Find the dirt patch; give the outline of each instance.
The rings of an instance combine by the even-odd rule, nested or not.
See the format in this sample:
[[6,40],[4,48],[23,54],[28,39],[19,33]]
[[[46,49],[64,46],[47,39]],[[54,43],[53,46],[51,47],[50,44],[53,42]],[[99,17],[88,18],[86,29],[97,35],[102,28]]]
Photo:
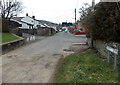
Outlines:
[[[67,51],[69,55],[64,55],[66,56],[63,55],[59,60],[56,66],[55,65],[55,70],[53,74],[52,75],[51,79],[48,81],[51,83],[55,83],[52,81],[54,81],[56,74],[59,68],[62,64],[63,60],[64,62],[65,57],[69,57],[70,55],[79,54],[82,52],[83,52],[89,49],[89,46],[87,45],[80,45],[76,44],[78,45],[73,45],[68,48],[70,49],[64,49],[63,51],[67,53]],[[71,53],[69,52],[75,52],[73,53],[69,54]]]
[[17,55],[8,55],[7,58],[13,58],[17,57]]
[[35,62],[39,60],[45,56],[43,55],[41,56],[37,56],[32,58],[32,61]]
[[63,54],[54,54],[51,56],[61,56]]
[[73,44],[73,45],[69,47],[69,49],[74,51],[75,54],[80,54],[80,52],[82,52],[89,48],[89,46],[85,44],[81,45],[83,44]]
[[49,62],[49,64],[48,62],[45,66],[46,69],[54,69],[54,63]]
[[65,58],[64,57],[63,55],[58,61],[56,67],[55,65],[55,69],[49,81],[49,83],[54,83],[53,80],[54,82],[55,76],[62,63]]

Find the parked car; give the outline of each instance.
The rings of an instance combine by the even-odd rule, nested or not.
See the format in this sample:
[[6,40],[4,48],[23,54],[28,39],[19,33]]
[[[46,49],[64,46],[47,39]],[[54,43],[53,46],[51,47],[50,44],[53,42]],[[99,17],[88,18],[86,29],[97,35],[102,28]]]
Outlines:
[[87,34],[87,33],[81,30],[75,30],[74,29],[73,34],[78,35],[83,34]]

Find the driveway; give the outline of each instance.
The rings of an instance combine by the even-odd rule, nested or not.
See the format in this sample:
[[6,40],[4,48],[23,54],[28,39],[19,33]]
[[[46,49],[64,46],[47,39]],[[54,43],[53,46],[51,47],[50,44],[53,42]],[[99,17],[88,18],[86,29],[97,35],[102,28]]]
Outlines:
[[86,38],[78,36],[75,36],[71,34],[63,32],[60,32],[53,36],[30,44],[19,48],[6,54],[2,56],[2,82],[5,83],[49,83],[52,75],[54,73],[55,69],[55,67],[60,58],[64,55],[63,49],[68,49],[72,44],[73,43],[82,43],[86,42]]

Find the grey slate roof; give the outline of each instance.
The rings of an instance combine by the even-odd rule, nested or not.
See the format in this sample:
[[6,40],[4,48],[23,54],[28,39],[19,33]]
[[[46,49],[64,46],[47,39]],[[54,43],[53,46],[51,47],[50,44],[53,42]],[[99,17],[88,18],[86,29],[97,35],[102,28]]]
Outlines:
[[21,21],[22,18],[25,18],[23,17],[13,17],[12,19],[19,21]]

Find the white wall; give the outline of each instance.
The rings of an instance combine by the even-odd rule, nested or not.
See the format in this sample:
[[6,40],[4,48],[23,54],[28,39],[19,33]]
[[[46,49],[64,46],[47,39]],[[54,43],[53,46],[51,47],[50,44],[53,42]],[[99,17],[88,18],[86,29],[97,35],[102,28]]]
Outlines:
[[25,29],[29,29],[29,25],[28,25],[24,23],[20,23],[22,22],[18,23],[23,25],[22,26],[18,28]]
[[35,29],[37,29],[37,25],[40,25],[39,21],[35,20],[35,27],[34,25]]
[[[28,23],[34,26],[32,27],[36,29],[37,29],[37,25],[41,25],[38,23],[40,22],[36,20],[31,17],[27,16],[26,16],[20,20],[24,22],[21,22],[13,19],[11,20],[18,22],[19,24],[23,24],[21,25],[23,26],[18,28],[25,29],[31,29],[33,28],[29,26],[31,25],[26,24]],[[27,23],[24,23],[25,22]]]
[[31,17],[27,16],[25,17],[20,21],[23,21],[31,24],[35,26],[32,28],[35,28],[36,30],[37,26],[38,24],[39,26],[39,21],[36,20]]

